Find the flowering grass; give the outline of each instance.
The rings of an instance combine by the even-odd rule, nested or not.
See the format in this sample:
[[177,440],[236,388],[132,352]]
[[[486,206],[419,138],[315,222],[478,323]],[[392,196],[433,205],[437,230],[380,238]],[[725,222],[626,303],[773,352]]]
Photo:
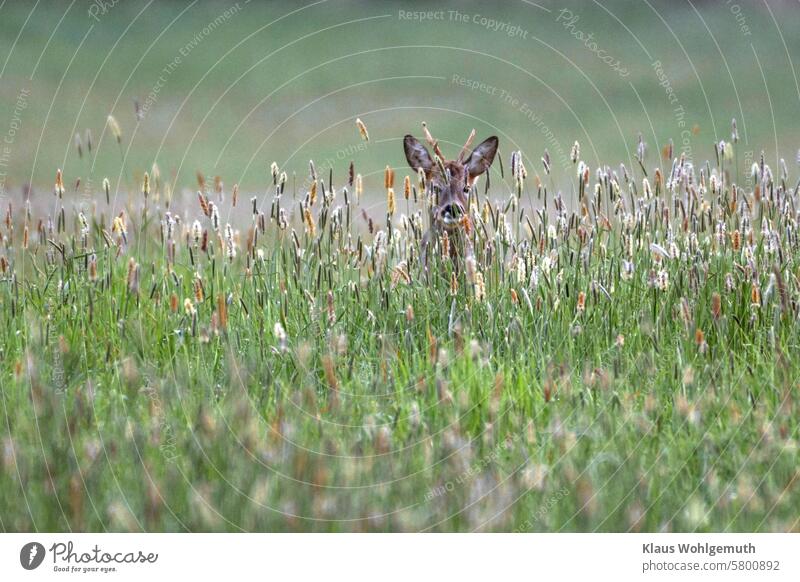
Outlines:
[[[435,192],[410,170],[388,168],[382,184],[342,167],[340,175],[318,175],[312,162],[305,189],[274,164],[265,179],[269,193],[252,198],[201,175],[195,203],[176,209],[156,168],[123,192],[74,201],[67,177],[59,171],[50,212],[10,207],[0,232],[0,331],[3,428],[0,525],[4,530],[217,531],[789,531],[798,529],[798,300],[798,190],[783,161],[773,171],[763,159],[740,173],[737,143],[715,143],[710,162],[692,161],[667,151],[667,159],[650,159],[641,143],[635,168],[589,168],[573,147],[574,175],[553,177],[547,153],[535,166],[523,152],[509,153],[471,193],[468,213],[460,229],[435,237],[424,262],[421,251]],[[553,192],[556,180],[570,185],[563,195]]]

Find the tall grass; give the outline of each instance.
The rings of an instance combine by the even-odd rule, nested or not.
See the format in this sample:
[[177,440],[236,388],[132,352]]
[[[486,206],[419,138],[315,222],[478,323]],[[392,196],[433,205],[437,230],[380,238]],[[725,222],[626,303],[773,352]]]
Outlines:
[[[783,161],[775,171],[762,159],[738,175],[736,143],[719,142],[709,163],[670,156],[662,165],[639,147],[637,168],[588,167],[572,149],[574,197],[554,192],[546,153],[539,166],[519,151],[502,161],[511,173],[472,188],[468,216],[460,230],[436,238],[424,264],[420,256],[433,194],[411,171],[387,169],[383,191],[355,170],[319,176],[311,163],[308,191],[294,191],[285,170],[274,163],[266,180],[269,194],[252,198],[250,220],[237,224],[222,181],[200,176],[196,207],[175,210],[154,173],[128,189],[136,193],[122,209],[104,181],[104,198],[75,205],[59,170],[51,212],[36,216],[30,207],[9,208],[1,231],[0,327],[3,430],[0,521],[4,530],[464,530],[591,531],[796,530],[798,501],[797,437],[798,319],[798,190]],[[381,212],[362,203],[361,190],[372,200],[385,196]],[[394,190],[394,170],[404,177],[402,199]]]

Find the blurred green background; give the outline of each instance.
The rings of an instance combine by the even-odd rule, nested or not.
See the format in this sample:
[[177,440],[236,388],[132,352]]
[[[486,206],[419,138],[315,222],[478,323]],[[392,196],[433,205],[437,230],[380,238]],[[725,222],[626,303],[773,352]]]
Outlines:
[[[798,145],[800,38],[800,5],[796,2],[570,2],[434,3],[412,2],[162,2],[97,0],[71,2],[3,2],[0,6],[0,168],[4,196],[18,201],[25,183],[32,182],[37,196],[51,189],[56,168],[63,167],[69,185],[81,176],[83,192],[97,191],[104,176],[123,187],[157,161],[164,180],[173,181],[175,190],[194,188],[196,171],[263,192],[272,160],[304,179],[310,157],[326,170],[332,164],[340,186],[350,159],[377,187],[384,165],[405,166],[400,141],[406,132],[420,133],[420,121],[426,120],[452,156],[473,126],[480,136],[499,134],[505,164],[511,149],[522,149],[538,173],[543,149],[549,149],[556,175],[565,177],[571,165],[563,163],[574,140],[581,140],[583,158],[591,165],[631,161],[640,132],[648,147],[648,167],[662,163],[659,150],[671,138],[701,161],[713,156],[712,141],[731,138],[731,118],[738,118],[740,156],[758,156],[763,148],[772,164],[781,156],[793,164]],[[79,158],[73,135],[93,133],[93,151]],[[121,148],[106,129],[106,116],[113,113],[123,130]],[[369,128],[371,140],[365,148],[353,124],[360,116]],[[423,19],[413,13],[432,12]],[[142,109],[137,120],[134,102]]]

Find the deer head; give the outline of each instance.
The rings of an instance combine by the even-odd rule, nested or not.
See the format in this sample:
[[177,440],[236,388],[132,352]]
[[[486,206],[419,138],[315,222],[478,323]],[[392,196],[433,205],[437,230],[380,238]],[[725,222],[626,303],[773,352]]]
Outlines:
[[457,158],[451,161],[446,161],[437,143],[423,124],[427,141],[431,146],[437,159],[433,158],[426,147],[411,135],[404,136],[404,149],[407,160],[411,168],[418,172],[422,170],[425,175],[426,181],[435,194],[435,205],[433,209],[433,220],[435,225],[449,229],[456,228],[465,212],[468,204],[469,191],[476,178],[485,172],[492,165],[498,146],[498,138],[494,136],[490,137],[471,150],[470,146],[475,136],[475,130],[472,131]]

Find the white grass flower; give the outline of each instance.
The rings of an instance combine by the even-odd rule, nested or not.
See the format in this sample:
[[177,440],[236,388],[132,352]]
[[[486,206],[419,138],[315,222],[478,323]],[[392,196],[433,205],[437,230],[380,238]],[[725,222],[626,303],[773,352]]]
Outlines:
[[278,348],[280,352],[286,352],[288,348],[288,338],[287,334],[285,330],[280,322],[276,322],[273,328],[273,333],[278,344]]
[[208,203],[210,210],[210,214],[211,224],[214,231],[218,233],[220,232],[220,220],[218,207],[213,202],[209,201]]
[[199,220],[195,220],[192,225],[191,234],[194,245],[196,247],[198,246],[201,240],[202,236],[202,226]]
[[632,279],[635,271],[634,263],[631,261],[623,260],[622,265],[621,276],[623,280],[628,281]]
[[226,224],[225,229],[225,244],[226,252],[228,260],[232,262],[236,256],[236,249],[233,230],[230,224]]
[[476,261],[474,255],[470,253],[467,257],[465,263],[466,271],[466,275],[467,281],[471,284],[475,284],[477,280],[477,266]]
[[656,284],[659,290],[663,291],[667,291],[669,287],[669,277],[668,272],[664,269],[662,269],[658,272],[656,280]]

